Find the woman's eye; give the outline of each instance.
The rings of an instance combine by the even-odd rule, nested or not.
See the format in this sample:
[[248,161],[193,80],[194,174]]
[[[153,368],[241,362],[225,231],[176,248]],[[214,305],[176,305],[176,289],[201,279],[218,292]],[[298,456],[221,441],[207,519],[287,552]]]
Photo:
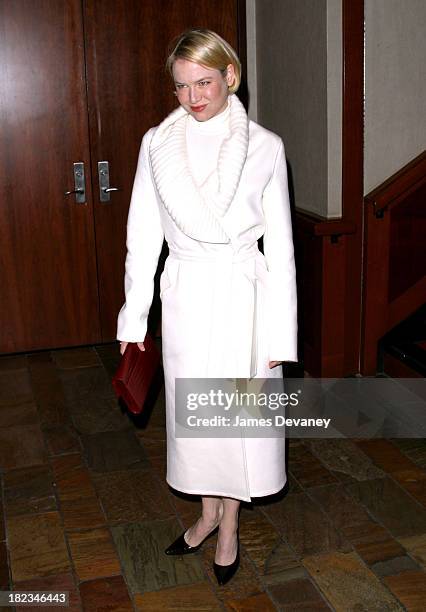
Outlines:
[[199,83],[201,86],[205,87],[209,85],[211,83],[208,81],[203,81]]

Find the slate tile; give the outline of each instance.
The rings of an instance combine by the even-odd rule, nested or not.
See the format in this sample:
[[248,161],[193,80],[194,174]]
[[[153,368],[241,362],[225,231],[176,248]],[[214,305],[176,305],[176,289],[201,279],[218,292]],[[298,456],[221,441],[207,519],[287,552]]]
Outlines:
[[402,538],[398,538],[399,543],[403,546],[416,561],[426,569],[426,533],[421,535]]
[[5,428],[20,425],[38,424],[39,422],[37,407],[33,401],[28,403],[23,403],[13,407],[13,409],[7,406],[0,406],[0,428]]
[[17,582],[48,575],[68,572],[70,565],[60,518],[58,512],[49,512],[43,514],[13,517],[8,520],[8,538],[12,575],[13,581]]
[[323,509],[331,522],[351,543],[366,563],[381,562],[404,554],[403,549],[389,534],[382,526],[374,522],[363,506],[352,497],[344,490],[343,485],[329,485],[310,489],[310,493]]
[[266,593],[261,593],[246,598],[240,599],[230,600],[226,602],[226,610],[233,612],[253,612],[260,609],[263,612],[274,612],[277,608]]
[[370,523],[371,519],[362,505],[346,492],[342,484],[331,485],[313,488],[308,492],[323,509],[334,526],[339,530],[349,530],[352,525],[358,525],[361,523]]
[[45,512],[52,510],[56,510],[57,507],[53,482],[53,477],[48,466],[36,466],[38,467],[25,468],[8,472],[4,476],[4,496],[6,511],[8,516]]
[[43,431],[49,455],[53,456],[72,453],[81,452],[81,449],[77,434],[75,431],[73,426],[69,425],[57,425],[50,427],[46,427]]
[[112,379],[116,372],[119,366],[120,360],[121,359],[102,359],[102,363],[108,377],[112,380]]
[[[74,612],[80,612],[81,608],[79,593],[71,573],[56,574],[58,575],[47,576],[43,578],[36,578],[26,581],[14,583],[14,591],[22,590],[35,591],[64,591],[69,593],[69,607],[57,606],[49,606],[48,610]],[[40,612],[40,606],[19,606],[15,608],[17,612],[24,612],[28,610],[31,612]]]
[[416,466],[414,468],[392,472],[392,478],[396,481],[421,504],[426,508],[426,472]]
[[378,562],[382,562],[405,554],[404,550],[397,540],[391,537],[385,528],[372,520],[369,522],[364,522],[348,526],[343,532],[353,545],[356,551],[366,564],[371,565]]
[[202,508],[201,496],[187,494],[173,489],[169,486],[167,486],[170,495],[170,499],[172,504],[176,510],[184,525],[188,527],[192,525],[201,516]]
[[30,376],[27,369],[18,370],[0,371],[0,407],[3,409],[7,407],[11,409],[22,404],[32,402],[34,399]]
[[58,369],[69,369],[101,366],[101,361],[97,353],[93,347],[82,347],[80,348],[64,349],[52,351],[52,358]]
[[41,424],[50,427],[56,425],[60,425],[69,422],[69,417],[65,402],[65,398],[62,385],[55,366],[51,359],[50,353],[36,353],[28,356],[29,368],[34,395],[37,405]]
[[87,396],[87,397],[74,400],[68,404],[69,409],[75,428],[79,434],[93,434],[108,431],[116,431],[128,429],[133,427],[128,417],[121,409],[116,398],[112,397],[107,398]]
[[368,508],[369,512],[387,528],[393,535],[402,537],[426,533],[426,510],[390,478],[383,478],[355,483],[347,486],[347,490],[359,501]]
[[374,464],[386,472],[390,473],[401,470],[408,470],[415,467],[412,461],[407,457],[396,447],[389,440],[383,439],[374,439],[370,440],[360,440],[356,441],[356,445],[374,462]]
[[151,441],[157,440],[166,441],[167,438],[165,426],[161,425],[160,426],[149,423],[142,428],[136,430],[135,432],[138,438],[142,441],[142,446],[146,440]]
[[293,448],[289,451],[289,471],[302,486],[306,488],[313,486],[339,482],[334,475],[323,466],[321,462],[304,446]]
[[240,516],[240,522],[239,535],[241,544],[244,548],[248,556],[255,565],[265,584],[271,584],[288,579],[289,576],[294,577],[294,570],[300,568],[300,564],[288,546],[282,540],[278,532],[265,517],[261,512],[255,512],[250,515]]
[[134,596],[136,610],[144,611],[167,612],[171,610],[194,612],[203,612],[218,611],[223,609],[213,592],[211,586],[206,580],[195,584],[167,588],[152,592],[138,593]]
[[426,598],[426,573],[423,571],[409,571],[393,576],[388,576],[383,578],[384,582],[392,592],[401,602],[406,610],[419,612],[424,611]]
[[[352,548],[348,541],[340,534],[335,529],[322,512],[319,506],[304,493],[297,493],[287,496],[282,500],[261,509],[267,515],[286,541],[297,554],[301,556],[335,550],[348,550]],[[320,521],[321,529],[317,529]]]
[[94,480],[96,488],[109,523],[130,522],[139,522],[145,520],[161,519],[176,514],[170,502],[169,495],[164,485],[153,475],[152,470],[129,470],[109,473],[94,473]]
[[167,475],[167,458],[158,456],[160,457],[152,457],[149,462],[156,474],[162,481],[166,481]]
[[43,464],[47,462],[47,454],[45,448],[43,436],[39,425],[33,424],[31,425],[22,425],[4,428],[0,428],[0,469],[6,470],[21,467]]
[[392,442],[401,449],[404,454],[408,457],[419,467],[426,470],[426,439],[417,438],[415,439],[393,439]]
[[105,524],[105,518],[95,491],[89,472],[82,462],[82,457],[78,454],[55,457],[52,462],[53,466],[65,529],[69,530],[74,529],[93,528]]
[[104,432],[96,434],[82,436],[82,441],[89,467],[96,472],[109,472],[117,470],[124,470],[130,468],[140,468],[149,467],[149,463],[142,448],[133,432],[134,431],[117,431],[115,432]]
[[106,527],[78,532],[69,532],[67,536],[75,569],[80,581],[102,578],[121,574],[121,570],[119,562],[109,531]]
[[342,482],[362,481],[384,477],[385,473],[373,464],[369,458],[349,439],[312,439],[305,442],[313,454],[320,458],[321,462]]
[[106,359],[115,359],[120,360],[121,356],[120,351],[120,346],[119,342],[110,343],[98,345],[94,347],[102,362]]
[[108,375],[112,378],[118,367],[120,362],[121,357],[119,347],[119,343],[117,342],[113,344],[103,345],[99,345],[95,347],[97,352]]
[[291,472],[288,472],[287,476],[288,488],[288,494],[302,492],[302,488],[294,476]]
[[106,521],[98,499],[94,496],[86,497],[83,496],[73,500],[65,500],[61,501],[61,511],[63,518],[64,528],[67,530],[95,528],[105,525]]
[[403,610],[397,599],[393,597],[376,576],[362,563],[357,554],[352,552],[348,553],[335,552],[329,554],[310,556],[303,559],[303,563],[313,579],[319,587],[336,612],[346,612],[350,610],[381,610],[379,612]]
[[316,612],[323,610],[329,610],[321,595],[309,579],[305,578],[298,578],[285,583],[272,586],[268,589],[273,600],[277,605],[279,610],[295,612],[299,610]]
[[89,612],[111,612],[115,611],[126,612],[133,612],[133,607],[123,576],[119,575],[82,583],[80,586],[80,592],[83,604],[83,609]]
[[62,383],[66,401],[70,403],[82,398],[94,398],[99,397],[104,398],[111,397],[115,398],[110,378],[103,367],[89,367],[85,368],[80,368],[69,370],[59,370],[58,372]]
[[83,496],[95,496],[96,494],[94,486],[92,482],[90,474],[83,462],[82,456],[78,453],[55,457],[51,460],[58,492],[61,501],[68,500],[72,501]]
[[172,557],[165,555],[164,551],[183,530],[174,517],[166,520],[116,525],[111,528],[114,540],[124,571],[127,583],[132,594],[141,593],[202,581],[204,576],[198,554],[186,555],[179,557]]
[[28,364],[27,360],[26,355],[10,355],[6,356],[0,356],[0,372],[6,372],[16,370],[25,370],[28,368]]
[[379,577],[395,575],[408,570],[413,570],[418,571],[422,569],[412,558],[407,555],[403,555],[384,561],[377,562],[371,565],[370,569]]
[[166,440],[158,439],[139,439],[142,447],[146,455],[149,459],[158,457],[165,458],[167,457],[167,445]]

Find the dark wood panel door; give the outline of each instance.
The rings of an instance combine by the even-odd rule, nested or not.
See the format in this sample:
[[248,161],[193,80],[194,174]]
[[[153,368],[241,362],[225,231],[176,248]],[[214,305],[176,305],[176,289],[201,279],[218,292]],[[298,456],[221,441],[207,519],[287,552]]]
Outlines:
[[[0,248],[0,353],[91,343],[100,339],[93,213],[90,174],[82,11],[80,0],[50,1],[7,0],[0,3]],[[65,191],[74,189],[73,162],[84,162],[86,173],[86,204],[76,204],[74,195],[66,196]]]
[[[215,30],[239,50],[238,11],[244,4],[237,0],[84,0],[84,9],[90,132],[96,237],[102,335],[104,341],[116,338],[116,321],[118,312],[124,300],[123,286],[126,222],[139,148],[143,134],[151,127],[159,123],[176,105],[171,83],[164,69],[168,42],[188,27],[205,27]],[[111,185],[121,190],[111,194],[110,203],[101,204],[96,174],[98,161],[109,161]]]

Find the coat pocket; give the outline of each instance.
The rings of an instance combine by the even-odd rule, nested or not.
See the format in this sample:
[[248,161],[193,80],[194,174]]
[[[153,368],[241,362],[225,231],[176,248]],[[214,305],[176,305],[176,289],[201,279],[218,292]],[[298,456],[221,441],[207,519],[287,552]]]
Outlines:
[[163,300],[164,296],[168,293],[171,288],[174,287],[177,281],[179,265],[179,261],[175,261],[171,262],[168,258],[165,263],[164,269],[160,277],[160,299]]

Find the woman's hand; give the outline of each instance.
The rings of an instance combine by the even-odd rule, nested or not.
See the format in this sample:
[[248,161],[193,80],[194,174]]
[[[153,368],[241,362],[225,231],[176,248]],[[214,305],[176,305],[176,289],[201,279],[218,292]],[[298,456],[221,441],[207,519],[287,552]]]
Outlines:
[[[128,342],[126,342],[122,341],[121,343],[120,341],[120,354],[123,355],[125,351],[128,344]],[[142,342],[138,342],[137,344],[138,348],[142,351],[145,351],[145,348],[143,343]]]
[[269,364],[269,368],[271,369],[283,363],[283,361],[270,361]]

